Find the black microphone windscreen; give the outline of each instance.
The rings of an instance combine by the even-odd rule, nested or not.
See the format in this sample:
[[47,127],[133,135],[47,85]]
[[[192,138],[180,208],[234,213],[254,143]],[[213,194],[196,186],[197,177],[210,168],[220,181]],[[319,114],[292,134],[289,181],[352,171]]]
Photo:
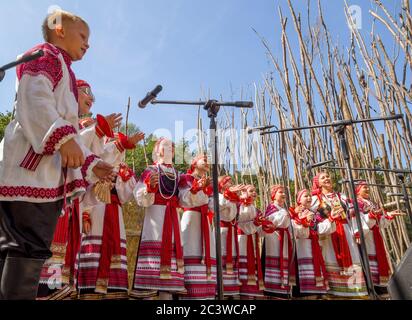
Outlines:
[[31,61],[39,58],[45,55],[43,50],[38,50],[28,55],[24,56],[17,62],[22,63],[23,63]]
[[253,102],[247,101],[238,101],[234,103],[239,107],[244,108],[253,108],[254,104]]
[[147,94],[145,98],[138,103],[138,106],[141,108],[145,108],[150,102],[154,100],[157,96],[163,89],[164,88],[160,85],[157,86],[157,87]]
[[164,88],[160,85],[159,85],[152,91],[152,95],[156,95],[155,96],[159,94],[163,89]]

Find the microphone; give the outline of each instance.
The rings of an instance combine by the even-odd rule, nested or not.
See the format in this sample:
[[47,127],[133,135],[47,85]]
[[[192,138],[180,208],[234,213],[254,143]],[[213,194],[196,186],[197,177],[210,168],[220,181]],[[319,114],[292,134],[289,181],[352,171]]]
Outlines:
[[248,134],[251,134],[256,131],[260,131],[273,128],[275,127],[274,125],[270,125],[268,126],[264,126],[249,128],[248,130]]
[[[394,202],[390,202],[383,205],[384,209],[389,209],[394,207],[397,206],[397,202],[395,200]],[[405,201],[403,200],[398,201],[401,203],[399,204],[405,204]]]
[[163,87],[160,85],[158,85],[155,89],[148,93],[147,94],[145,98],[138,103],[138,106],[143,109],[144,108],[152,101],[156,98],[159,93],[163,90]]
[[[351,181],[342,179],[337,181],[339,185],[340,184],[342,184],[351,183],[349,182]],[[361,182],[365,182],[365,180],[363,179],[353,179],[354,184],[356,185],[360,183]],[[366,184],[370,185],[369,183]]]
[[44,54],[43,50],[38,50],[28,55],[26,55],[17,60],[2,67],[0,69],[4,70],[4,71],[14,67],[20,64],[25,63],[30,61],[35,60],[43,56],[44,56]]
[[250,101],[237,101],[233,104],[236,106],[240,108],[252,108],[254,107],[254,103]]
[[30,61],[35,60],[45,55],[43,50],[37,50],[30,54],[24,56],[20,58],[15,61],[0,67],[0,82],[4,79],[5,73],[5,71],[23,63],[26,63]]
[[313,169],[314,168],[320,167],[331,163],[335,163],[335,160],[327,160],[329,161],[325,161],[309,165],[306,166],[307,171],[309,171]]

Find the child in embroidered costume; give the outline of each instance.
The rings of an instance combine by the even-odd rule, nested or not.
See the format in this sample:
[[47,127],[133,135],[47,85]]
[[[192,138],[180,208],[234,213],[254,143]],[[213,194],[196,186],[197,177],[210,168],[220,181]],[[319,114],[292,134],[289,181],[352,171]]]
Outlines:
[[145,136],[141,133],[134,134],[130,138],[118,132],[116,141],[106,143],[105,152],[100,155],[105,161],[113,165],[118,173],[116,178],[108,188],[109,203],[102,202],[97,191],[98,184],[89,189],[82,206],[82,223],[84,236],[82,240],[79,258],[79,269],[77,273],[77,283],[78,297],[85,300],[98,299],[123,299],[128,298],[128,277],[126,247],[126,234],[122,211],[122,205],[130,200],[133,196],[133,191],[137,183],[134,173],[123,162],[125,158],[125,150],[132,150]]
[[311,210],[312,197],[309,190],[304,189],[299,192],[297,196],[297,206],[290,209],[296,242],[298,268],[299,288],[301,297],[305,296],[316,299],[327,293],[328,285],[326,268],[319,242],[319,236],[323,235],[327,235],[335,232],[336,228],[335,224],[333,220],[320,218],[318,214]]
[[[1,254],[0,265],[5,265],[2,269],[0,299],[35,299],[41,270],[45,260],[51,257],[50,247],[57,221],[63,205],[63,199],[74,197],[85,191],[85,179],[89,182],[97,181],[97,176],[104,178],[111,175],[112,167],[101,161],[83,146],[78,135],[78,94],[75,77],[71,67],[73,61],[81,60],[88,48],[89,28],[86,22],[79,17],[63,11],[57,11],[46,18],[43,27],[44,38],[48,42],[33,48],[29,53],[42,48],[45,54],[41,58],[21,65],[17,68],[18,86],[15,106],[16,118],[7,127],[5,137],[0,146],[0,214]],[[51,29],[54,21],[60,21]]]
[[369,187],[364,180],[357,185],[356,190],[357,199],[362,219],[363,231],[365,236],[366,244],[372,276],[373,283],[377,293],[386,294],[387,292],[386,288],[390,275],[390,268],[387,256],[388,256],[381,233],[381,230],[388,227],[396,216],[404,215],[397,211],[387,212],[382,209],[375,203],[371,201]]
[[273,223],[273,227],[263,231],[265,244],[264,256],[265,266],[265,291],[266,295],[276,297],[287,298],[291,290],[291,279],[293,271],[289,260],[292,254],[292,244],[289,230],[290,222],[290,217],[288,211],[284,208],[286,199],[285,187],[278,185],[271,188],[271,198],[273,203],[268,206],[265,213],[265,218]]
[[254,204],[257,196],[255,187],[252,185],[247,185],[242,191],[240,198],[240,202],[238,222],[239,261],[239,278],[242,284],[240,290],[241,299],[248,299],[262,297],[264,296],[264,280],[262,271],[261,260],[260,235],[262,227],[263,219],[261,212],[256,208]]
[[321,172],[313,179],[312,196],[312,205],[311,209],[320,213],[322,222],[329,219],[335,222],[336,227],[336,231],[329,235],[324,235],[320,237],[320,242],[326,267],[328,273],[329,289],[328,294],[340,297],[362,297],[367,296],[366,284],[361,265],[358,247],[355,241],[354,232],[352,228],[356,223],[349,215],[352,209],[350,202],[344,194],[334,192],[331,178],[327,172]]
[[177,210],[178,206],[190,208],[203,203],[201,199],[205,197],[204,193],[193,194],[187,186],[181,183],[181,174],[173,167],[174,145],[170,140],[162,138],[157,141],[153,153],[154,164],[146,169],[141,176],[134,193],[138,205],[145,208],[145,214],[140,245],[138,250],[133,289],[129,295],[136,298],[149,298],[158,295],[161,300],[170,300],[174,294],[185,294],[184,278],[185,274],[180,218]]
[[218,181],[219,189],[219,205],[221,224],[221,246],[223,273],[224,294],[225,298],[233,299],[239,296],[241,283],[239,279],[239,256],[238,233],[237,225],[238,205],[240,193],[244,186],[233,186],[233,182],[231,176],[221,176]]
[[199,155],[193,159],[190,169],[187,174],[182,176],[181,192],[186,193],[185,197],[192,197],[196,195],[198,202],[192,200],[186,202],[191,202],[196,206],[191,208],[184,208],[184,211],[181,222],[182,234],[182,242],[184,254],[185,270],[185,286],[188,294],[181,297],[183,299],[198,300],[215,299],[216,295],[216,261],[215,238],[214,231],[212,227],[213,221],[213,214],[210,210],[210,205],[214,202],[209,198],[213,193],[213,189],[206,175],[209,171],[209,167],[206,155]]
[[[61,300],[69,296],[75,291],[76,281],[76,267],[75,263],[80,249],[81,233],[81,225],[80,212],[82,204],[77,197],[67,209],[66,213],[59,218],[57,224],[51,249],[53,256],[46,261],[42,269],[38,294],[38,299],[45,300]],[[95,99],[90,86],[85,80],[77,80],[76,82],[79,95],[78,103],[79,107],[79,117],[80,137],[83,145],[89,149],[95,154],[100,156],[105,144],[105,139],[113,137],[113,128],[117,127],[121,121],[121,114],[113,114],[105,118],[101,115],[97,115],[97,121],[87,117],[91,115],[90,111]],[[84,126],[85,119],[87,119],[87,127]]]

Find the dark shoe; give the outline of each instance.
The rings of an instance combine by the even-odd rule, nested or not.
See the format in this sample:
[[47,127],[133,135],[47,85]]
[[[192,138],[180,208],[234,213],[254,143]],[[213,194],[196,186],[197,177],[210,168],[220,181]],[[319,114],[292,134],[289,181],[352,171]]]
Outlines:
[[44,260],[25,258],[7,257],[4,266],[0,290],[0,295],[3,300],[34,300],[36,299],[40,276],[44,261]]

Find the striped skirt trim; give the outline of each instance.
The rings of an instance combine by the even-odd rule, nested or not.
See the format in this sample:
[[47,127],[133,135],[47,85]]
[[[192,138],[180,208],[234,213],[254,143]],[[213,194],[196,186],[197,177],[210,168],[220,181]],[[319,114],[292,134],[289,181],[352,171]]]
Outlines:
[[367,296],[368,294],[365,280],[361,266],[353,265],[352,267],[345,271],[338,266],[334,265],[325,265],[328,273],[329,288],[328,294],[337,296],[348,297],[354,297]]
[[212,266],[210,274],[208,276],[206,266],[203,262],[201,257],[184,257],[185,269],[185,287],[187,291],[186,295],[182,296],[182,299],[187,300],[193,300],[214,299],[216,295],[216,260],[212,258]]
[[288,273],[289,262],[286,258],[284,261],[284,271],[283,278],[281,277],[280,262],[280,257],[266,256],[265,261],[265,272],[264,277],[265,291],[271,293],[286,295],[290,293],[291,289],[289,282],[289,271]]
[[[80,295],[82,290],[92,289],[96,289],[98,293],[103,293],[98,290],[99,286],[98,275],[102,238],[94,236],[92,237],[85,237],[82,242],[79,257],[77,273],[77,285]],[[113,290],[128,291],[128,274],[127,261],[126,240],[121,238],[121,245],[120,256],[113,257],[109,277],[107,280],[107,290]]]
[[173,252],[172,259],[170,277],[166,278],[161,278],[160,267],[160,262],[161,258],[160,254],[161,250],[161,241],[142,241],[140,245],[135,272],[135,278],[133,287],[133,291],[144,291],[141,296],[145,297],[149,294],[151,294],[155,291],[162,291],[174,293],[186,293],[184,278],[184,273],[178,272],[175,249]]
[[316,294],[326,294],[329,288],[327,284],[327,276],[329,275],[325,274],[323,279],[316,279],[314,269],[313,258],[298,258],[299,288],[301,293]]

